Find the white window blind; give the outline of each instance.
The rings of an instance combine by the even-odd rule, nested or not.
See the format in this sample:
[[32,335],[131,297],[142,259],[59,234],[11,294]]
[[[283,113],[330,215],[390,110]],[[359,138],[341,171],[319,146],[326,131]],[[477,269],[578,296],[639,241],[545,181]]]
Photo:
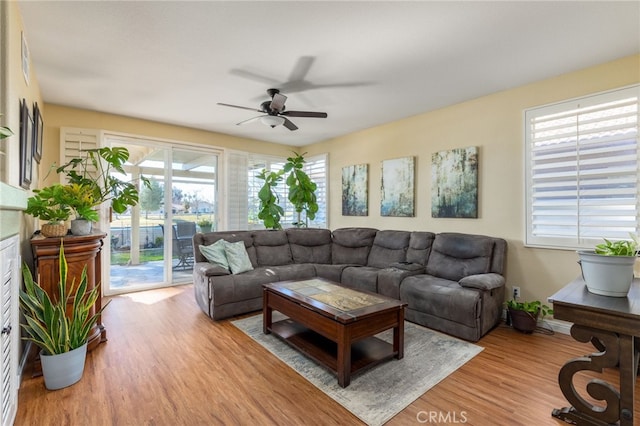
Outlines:
[[244,230],[248,229],[248,214],[247,191],[248,183],[247,178],[248,154],[240,152],[230,152],[225,156],[226,162],[226,200],[226,220],[220,224],[223,229],[230,230]]
[[525,111],[527,234],[526,239],[527,245],[567,248],[591,247],[605,239],[629,239],[629,233],[637,234],[639,230],[640,210],[640,179],[638,129],[640,85]]
[[[99,148],[100,144],[100,133],[98,130],[90,129],[66,128],[61,128],[61,144],[62,148],[60,151],[60,166],[67,163],[74,158],[83,158],[87,155],[81,152],[86,150]],[[91,173],[95,172],[95,168],[90,165],[87,166],[93,169],[88,171]]]
[[[248,213],[248,224],[250,229],[260,229],[264,228],[262,221],[258,219],[259,205],[258,193],[264,182],[256,176],[264,169],[276,172],[284,168],[285,158],[249,155],[247,181]],[[309,222],[309,227],[327,227],[326,213],[327,209],[327,155],[320,155],[306,159],[304,170],[311,179],[317,185],[316,194],[319,209],[314,220]],[[297,219],[294,207],[288,200],[288,190],[284,176],[282,182],[273,189],[279,199],[279,204],[285,212],[280,224],[285,228],[290,227]]]
[[313,182],[317,184],[316,195],[317,202],[319,208],[314,220],[309,221],[308,227],[327,228],[328,226],[327,214],[328,196],[328,174],[327,155],[323,154],[306,159],[304,170]]

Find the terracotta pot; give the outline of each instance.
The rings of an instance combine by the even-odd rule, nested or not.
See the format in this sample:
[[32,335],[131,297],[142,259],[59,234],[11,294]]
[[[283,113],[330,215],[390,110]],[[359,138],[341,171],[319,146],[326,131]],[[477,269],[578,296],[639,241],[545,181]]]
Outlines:
[[46,237],[62,237],[66,235],[67,231],[66,225],[63,221],[58,223],[48,223],[42,224],[41,229],[41,234]]

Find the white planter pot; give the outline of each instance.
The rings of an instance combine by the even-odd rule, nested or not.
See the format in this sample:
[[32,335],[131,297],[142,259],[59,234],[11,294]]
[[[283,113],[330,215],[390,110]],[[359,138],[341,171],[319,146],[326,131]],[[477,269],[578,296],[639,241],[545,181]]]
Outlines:
[[45,387],[50,390],[55,390],[70,386],[74,384],[80,380],[83,374],[86,356],[87,344],[84,345],[71,351],[62,354],[50,355],[45,355],[41,353],[40,357],[44,379]]
[[84,219],[75,219],[71,221],[71,234],[81,236],[84,235],[90,235],[92,228],[92,222]]
[[626,297],[632,283],[634,276],[634,264],[636,260],[636,256],[608,256],[596,254],[594,251],[578,251],[583,278],[589,291],[595,294],[614,297]]

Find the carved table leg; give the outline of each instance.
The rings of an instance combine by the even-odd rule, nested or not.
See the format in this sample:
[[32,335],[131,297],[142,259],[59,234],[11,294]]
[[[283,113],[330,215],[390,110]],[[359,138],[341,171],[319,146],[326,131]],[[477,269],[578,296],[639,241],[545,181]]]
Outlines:
[[[614,424],[620,421],[620,426],[633,426],[633,409],[635,378],[637,367],[637,347],[634,351],[634,337],[591,328],[574,324],[571,329],[571,334],[574,339],[581,342],[592,342],[600,352],[593,353],[587,356],[573,359],[569,361],[561,368],[558,379],[561,391],[572,407],[553,410],[552,415],[568,423],[580,425],[603,425]],[[577,372],[585,370],[595,371],[601,373],[604,367],[615,367],[620,364],[620,379],[621,387],[619,392],[610,384],[602,380],[596,379],[590,380],[586,387],[587,393],[595,399],[606,402],[604,406],[593,405],[580,396],[576,391],[573,382],[573,377]]]

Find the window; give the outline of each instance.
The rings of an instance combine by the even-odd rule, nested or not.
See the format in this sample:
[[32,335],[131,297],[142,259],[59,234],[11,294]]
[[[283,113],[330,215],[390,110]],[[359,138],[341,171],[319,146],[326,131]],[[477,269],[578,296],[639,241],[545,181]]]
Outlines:
[[[229,159],[233,158],[233,164],[228,161],[228,197],[229,201],[227,229],[263,229],[264,225],[258,217],[259,205],[258,193],[264,181],[255,177],[264,169],[275,171],[281,170],[286,162],[286,158],[274,157],[235,152],[229,155]],[[317,186],[316,193],[319,209],[314,220],[309,222],[309,227],[327,227],[327,175],[327,155],[319,155],[312,157],[306,158],[304,170]],[[281,220],[281,224],[284,228],[291,227],[293,222],[297,220],[295,210],[288,200],[288,188],[283,180],[275,189],[285,213]],[[238,205],[247,207],[242,209],[237,209]]]
[[525,131],[527,231],[526,240],[527,245],[572,249],[590,247],[606,238],[613,239],[629,239],[629,233],[638,234],[640,215],[640,179],[638,128],[638,102],[640,86],[626,88],[525,111]]

